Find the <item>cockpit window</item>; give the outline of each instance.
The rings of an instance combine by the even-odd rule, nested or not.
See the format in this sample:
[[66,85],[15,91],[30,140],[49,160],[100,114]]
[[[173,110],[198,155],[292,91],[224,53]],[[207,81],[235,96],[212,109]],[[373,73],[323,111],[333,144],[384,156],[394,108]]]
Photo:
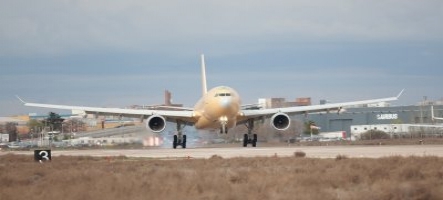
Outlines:
[[216,93],[215,97],[224,96],[231,96],[231,93]]

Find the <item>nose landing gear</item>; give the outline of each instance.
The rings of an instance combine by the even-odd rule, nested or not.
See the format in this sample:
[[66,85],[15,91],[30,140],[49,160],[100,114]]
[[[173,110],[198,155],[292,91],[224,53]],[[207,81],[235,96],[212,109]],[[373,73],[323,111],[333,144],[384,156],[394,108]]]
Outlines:
[[227,126],[228,122],[228,118],[225,116],[221,116],[219,120],[221,124],[220,132],[221,134],[223,133],[227,134],[228,132]]

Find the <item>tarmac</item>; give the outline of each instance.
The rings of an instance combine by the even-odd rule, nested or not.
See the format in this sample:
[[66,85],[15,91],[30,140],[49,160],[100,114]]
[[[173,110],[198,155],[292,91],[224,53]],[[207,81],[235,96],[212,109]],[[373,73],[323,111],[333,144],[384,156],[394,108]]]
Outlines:
[[[258,147],[254,148],[250,147],[242,147],[198,148],[177,149],[167,148],[133,149],[114,149],[110,150],[106,149],[80,150],[52,150],[52,156],[88,156],[101,157],[122,156],[138,158],[167,159],[184,159],[209,158],[215,155],[225,158],[246,157],[287,157],[294,156],[295,152],[301,151],[305,153],[306,157],[315,158],[334,158],[338,155],[343,155],[352,158],[376,158],[394,156],[432,156],[443,157],[443,145],[413,145],[385,146],[330,146],[284,147]],[[4,155],[9,153],[18,154],[33,155],[33,151],[1,151],[0,155]]]

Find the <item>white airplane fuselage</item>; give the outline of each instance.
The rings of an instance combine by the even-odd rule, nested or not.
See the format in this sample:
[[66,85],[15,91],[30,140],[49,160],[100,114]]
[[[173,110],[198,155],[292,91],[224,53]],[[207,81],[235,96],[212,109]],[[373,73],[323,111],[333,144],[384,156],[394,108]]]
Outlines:
[[236,126],[238,113],[240,112],[241,104],[240,96],[238,94],[235,90],[229,87],[224,86],[220,86],[212,89],[207,92],[197,103],[194,108],[195,116],[198,116],[198,119],[194,126],[198,129],[220,129],[224,123],[227,128],[232,128]]

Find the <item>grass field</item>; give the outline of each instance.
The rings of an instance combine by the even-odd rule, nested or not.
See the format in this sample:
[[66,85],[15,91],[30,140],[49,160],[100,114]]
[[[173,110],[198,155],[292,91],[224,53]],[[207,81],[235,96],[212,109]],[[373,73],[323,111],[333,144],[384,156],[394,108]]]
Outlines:
[[239,158],[225,159],[215,155],[209,159],[161,160],[137,159],[122,157],[103,158],[87,157],[54,157],[52,162],[42,164],[35,162],[31,156],[10,155],[0,156],[0,200],[41,199],[76,199],[80,200],[99,199],[226,199],[389,199],[443,199],[443,158],[435,157],[389,157],[376,159],[364,158],[349,158],[340,155],[333,159],[324,159],[304,158],[303,152],[296,152],[293,157]]

